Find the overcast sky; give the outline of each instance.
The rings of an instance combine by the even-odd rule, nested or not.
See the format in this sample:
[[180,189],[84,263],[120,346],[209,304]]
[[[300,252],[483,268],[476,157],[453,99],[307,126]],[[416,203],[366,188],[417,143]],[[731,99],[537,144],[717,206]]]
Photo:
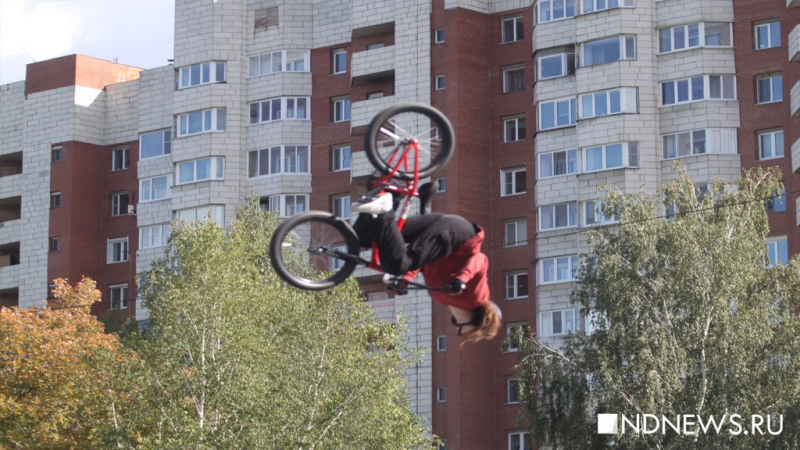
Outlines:
[[0,85],[23,80],[25,76],[25,67],[28,63],[76,53],[108,60],[117,59],[118,63],[149,69],[166,65],[173,56],[174,32],[174,0],[0,0]]

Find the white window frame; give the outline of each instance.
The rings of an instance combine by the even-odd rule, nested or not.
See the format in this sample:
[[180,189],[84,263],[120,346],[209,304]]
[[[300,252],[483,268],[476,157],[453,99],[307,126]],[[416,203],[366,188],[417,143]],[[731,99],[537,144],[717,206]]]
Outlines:
[[[248,178],[253,179],[276,176],[284,174],[310,174],[311,159],[311,149],[310,145],[277,145],[248,152]],[[295,160],[299,148],[305,148],[305,171],[298,170],[290,171],[289,166],[291,159],[286,148],[294,148],[295,156]],[[262,166],[262,158],[267,157],[267,173],[259,173]],[[273,163],[272,152],[278,151],[278,167],[273,167]],[[253,155],[255,155],[255,174],[253,174]],[[294,166],[298,167],[297,162]]]
[[[279,50],[249,57],[249,77],[256,77],[278,73],[285,72],[306,73],[310,72],[310,50]],[[304,51],[303,66],[303,70],[288,70],[289,66],[288,61],[288,52],[299,53]],[[279,69],[273,70],[275,57],[280,58]],[[267,71],[262,71],[263,63],[263,59],[269,59]]]
[[436,352],[443,352],[447,351],[447,340],[446,335],[438,335],[436,339]]
[[[538,131],[546,131],[564,128],[573,127],[577,125],[577,97],[567,97],[538,103]],[[545,106],[552,104],[554,116],[553,118],[554,126],[546,128],[543,127],[543,110]],[[559,116],[558,112],[559,105],[565,103],[566,101],[568,110],[568,123],[564,125],[559,125],[558,120]]]
[[51,162],[61,162],[63,158],[63,147],[59,145],[57,146],[53,146],[51,149]]
[[114,309],[116,305],[115,306],[114,294],[116,290],[119,296],[118,300],[119,302],[118,309],[127,309],[128,305],[128,284],[117,284],[115,285],[109,285],[109,303],[112,309]]
[[[580,0],[580,4],[581,14],[587,14],[620,8],[634,8],[635,4],[634,0]],[[617,6],[610,6],[612,1],[617,1]],[[587,10],[586,5],[591,2],[591,9]]]
[[[516,300],[528,298],[530,294],[528,272],[526,271],[517,271],[515,272],[505,273],[505,300]],[[527,292],[522,296],[518,287],[520,284],[520,277],[524,276],[526,279],[524,284],[526,287]]]
[[[524,116],[516,116],[503,118],[504,143],[515,142],[521,141],[526,139],[526,131],[525,127],[526,121],[526,117]],[[509,134],[509,129],[508,127],[510,122],[514,122],[513,128],[513,132]],[[513,133],[513,137],[509,135]]]
[[333,147],[331,151],[332,159],[332,172],[350,171],[352,164],[352,149],[350,145],[338,145]]
[[349,96],[333,99],[333,122],[336,123],[350,121],[351,117],[351,101]]
[[[516,180],[516,174],[519,172],[525,172],[528,170],[524,167],[519,168],[503,169],[501,171],[501,197],[505,197],[509,196],[525,194],[527,191],[527,179],[526,177],[525,190],[521,191],[517,191]],[[511,183],[512,184],[510,193],[506,189],[506,181],[505,179],[507,174],[512,174]],[[527,177],[527,172],[525,176]]]
[[[558,230],[561,229],[574,228],[578,226],[578,208],[577,201],[547,205],[538,207],[538,232]],[[561,226],[557,226],[557,213],[562,207],[566,207],[566,213],[567,225]],[[552,220],[551,224],[543,224],[544,212],[545,210],[549,210]]]
[[437,44],[441,44],[445,42],[445,30],[444,28],[441,28],[434,30],[434,43]]
[[[541,259],[538,265],[539,285],[549,285],[561,283],[566,283],[575,281],[579,262],[577,255],[570,255],[558,257]],[[568,275],[566,279],[559,278],[559,273],[558,269],[559,265],[559,261],[564,261],[568,267]],[[545,275],[545,266],[547,262],[552,262],[553,278],[552,280],[546,280]]]
[[[521,15],[511,17],[503,18],[501,21],[501,44],[509,43],[524,41],[524,17]],[[513,35],[510,40],[506,40],[507,36],[505,34],[505,23],[513,20]],[[522,38],[517,38],[518,33],[517,27],[522,27]]]
[[[568,53],[561,53],[557,54],[544,56],[537,58],[537,79],[539,81],[564,77],[568,75]],[[557,75],[549,76],[544,76],[543,71],[543,60],[555,59],[556,58],[560,58],[561,73]]]
[[[111,204],[112,208],[111,215],[113,217],[120,216],[128,214],[128,206],[132,205],[131,198],[131,193],[128,191],[120,191],[116,192],[111,192]],[[128,198],[127,204],[123,211],[122,206],[121,197],[126,195]]]
[[443,177],[436,180],[436,191],[437,193],[441,193],[446,192],[446,179],[447,178]]
[[[126,170],[130,168],[130,151],[129,147],[119,147],[112,149],[112,166],[111,171],[114,172],[119,171]],[[120,167],[116,166],[120,163]],[[121,161],[119,160],[121,157]]]
[[[575,2],[581,0],[539,0],[536,6],[537,20],[538,24],[565,20],[575,17],[577,9]],[[560,3],[563,13],[563,17],[555,17],[555,5]],[[544,8],[543,4],[548,6],[547,12],[549,13],[549,17],[545,19],[545,15],[542,11]],[[572,11],[572,15],[569,15],[570,7]]]
[[[569,149],[561,151],[541,153],[536,157],[538,158],[537,165],[538,179],[546,179],[574,175],[580,173],[580,164],[577,149]],[[564,153],[566,171],[562,174],[556,174],[556,155]],[[542,174],[542,168],[549,165],[551,175],[547,176]],[[573,169],[570,173],[570,159],[572,162]],[[550,162],[542,161],[548,157],[549,161]]]
[[[540,337],[545,337],[564,336],[580,330],[580,322],[581,318],[580,309],[570,308],[572,309],[545,311],[539,313],[539,328]],[[558,332],[555,331],[555,323],[554,319],[556,315],[560,316],[560,324],[561,330]],[[572,328],[568,328],[568,320],[571,316]]]
[[[510,432],[508,435],[508,450],[531,450],[531,447],[528,445],[530,440],[530,432],[518,431],[520,432]],[[513,438],[518,435],[520,444],[518,447],[513,445]]]
[[207,205],[199,207],[187,208],[173,211],[175,219],[189,220],[184,217],[190,213],[194,217],[189,222],[195,222],[204,221],[209,216],[219,227],[224,228],[225,222],[225,209],[224,205]]
[[[735,75],[703,75],[692,77],[666,81],[659,83],[660,107],[667,107],[703,101],[722,101],[737,100],[737,81]],[[702,97],[698,98],[693,98],[694,91],[692,86],[695,80],[702,77],[703,89]],[[724,92],[724,83],[725,79],[731,79],[733,83],[733,98],[726,98]],[[711,87],[711,78],[719,78],[720,94],[718,98],[712,96]],[[687,84],[688,100],[679,100],[679,85],[685,81]],[[666,103],[667,99],[665,93],[666,85],[672,85],[675,102],[671,103]]]
[[[140,160],[162,157],[171,154],[172,132],[170,128],[165,130],[159,130],[140,134],[139,143]],[[161,135],[160,139],[161,141],[161,153],[153,156],[144,156],[143,152],[142,152],[145,146],[144,141],[145,137],[156,135]]]
[[[517,219],[509,220],[504,222],[504,247],[516,247],[528,245],[527,230],[527,219]],[[513,228],[515,239],[513,242],[509,240],[509,227]]]
[[[345,260],[333,256],[329,256],[329,271],[334,272],[344,266],[346,262]],[[337,250],[342,252],[347,253],[347,248],[346,244],[336,244],[332,245],[328,245],[331,250]]]
[[[693,49],[706,47],[713,48],[733,48],[733,24],[729,22],[698,22],[660,29],[658,31],[658,47],[660,55],[674,53]],[[728,36],[730,45],[714,45],[708,44],[708,36],[706,26],[707,24],[711,25],[724,24],[728,26]],[[696,25],[698,28],[698,45],[691,45],[689,42],[689,28]],[[674,48],[675,38],[677,30],[682,30],[684,38],[685,46],[679,49]],[[669,50],[663,50],[663,32],[669,30],[670,46]]]
[[768,214],[778,213],[787,211],[786,195],[786,191],[785,186],[780,194],[775,196],[770,199],[765,201],[765,209]]
[[438,387],[437,390],[437,403],[446,403],[447,401],[447,388],[445,387]]
[[[207,133],[218,132],[222,132],[226,131],[227,114],[225,108],[213,108],[204,110],[191,112],[177,115],[176,120],[176,128],[178,131],[177,137],[184,137]],[[190,123],[193,119],[195,114],[200,114],[201,126],[201,131],[190,131]]]
[[[630,142],[618,142],[588,147],[582,149],[582,173],[592,173],[604,171],[639,167],[639,152],[638,143]],[[608,167],[608,156],[609,148],[618,145],[622,146],[622,166]],[[601,148],[602,155],[601,168],[597,169],[589,170],[588,165],[588,159],[589,151],[597,148]],[[635,153],[635,158],[631,157]]]
[[[223,61],[210,61],[182,67],[179,69],[178,84],[178,89],[184,89],[208,84],[221,83],[226,82],[227,63]],[[195,84],[192,79],[192,71],[196,68],[198,72],[198,80]],[[219,66],[222,66],[221,78],[220,79]]]
[[[737,135],[737,129],[733,128],[723,129],[710,129],[700,129],[662,135],[661,143],[662,147],[662,160],[676,159],[705,154],[738,154]],[[679,140],[681,135],[688,135],[691,153],[683,155],[679,154]],[[701,153],[695,143],[695,133],[704,131],[704,145]],[[669,156],[669,147],[667,141],[671,137],[675,145],[674,156]]]
[[[519,379],[516,377],[511,377],[506,379],[506,392],[507,396],[506,400],[506,404],[520,404],[519,391]],[[515,400],[511,397],[516,397],[516,400]]]
[[139,228],[139,248],[141,249],[154,248],[166,246],[170,233],[170,224],[160,224],[158,225],[144,226]]
[[[602,199],[592,200],[583,203],[583,224],[585,227],[598,226],[618,223],[619,219],[615,216],[607,217],[602,213]],[[589,218],[590,216],[589,211],[593,212],[594,221],[589,223]]]
[[60,237],[50,237],[49,240],[49,252],[59,252],[60,250]]
[[[249,125],[255,125],[263,123],[285,120],[310,120],[310,97],[277,97],[269,99],[256,101],[249,104],[250,117],[249,121]],[[304,117],[297,117],[300,110],[298,106],[301,100],[305,102]],[[280,109],[277,118],[273,119],[273,113],[272,109],[276,102]],[[288,115],[290,102],[292,104],[291,111],[293,111],[292,118]],[[264,118],[265,105],[268,111],[268,117]],[[253,115],[254,107],[257,113]]]
[[[123,238],[115,238],[107,240],[107,264],[113,264],[127,262],[129,259],[129,241],[127,236]],[[120,259],[114,259],[115,246],[119,246],[119,255]]]
[[445,75],[437,75],[435,78],[435,89],[436,91],[440,91],[445,89]]
[[[620,88],[618,89],[599,91],[579,96],[579,118],[584,120],[589,119],[620,114],[635,114],[639,112],[638,107],[638,88]],[[619,110],[613,112],[611,100],[615,94],[619,96]],[[598,111],[599,99],[605,98],[606,112]],[[590,103],[592,107],[586,107]]]
[[[278,218],[283,218],[290,217],[301,212],[308,211],[309,205],[309,198],[308,194],[281,194],[269,196],[266,211],[278,211]],[[286,201],[290,196],[292,199],[292,211],[287,210],[290,202]],[[298,210],[297,205],[303,204],[303,210]],[[304,199],[301,202],[296,201],[300,198]]]
[[[182,185],[211,180],[224,180],[225,162],[225,157],[211,157],[179,162],[175,164],[175,175],[176,185]],[[209,175],[205,178],[199,178],[197,167],[198,163],[207,161],[209,165]],[[191,178],[185,181],[180,180],[188,171]]]
[[[784,100],[783,89],[783,78],[781,72],[776,74],[773,74],[756,77],[756,104],[762,105],[781,102]],[[762,92],[761,87],[761,81],[769,79],[769,95],[770,99],[766,101],[760,101]],[[775,88],[776,82],[780,87],[780,91],[781,97],[778,99],[775,98]]]
[[[765,50],[773,48],[778,48],[782,45],[780,33],[780,29],[779,30],[779,40],[777,44],[773,42],[772,35],[772,26],[776,25],[780,28],[780,20],[776,20],[757,24],[754,28],[754,32],[755,50]],[[766,28],[768,29],[767,37],[768,41],[766,46],[759,46],[759,29]]]
[[528,333],[530,329],[530,324],[527,322],[516,322],[514,323],[507,323],[505,327],[506,333],[505,339],[508,344],[507,348],[503,351],[506,353],[514,353],[519,351],[519,345],[513,345],[519,343],[511,343],[510,337],[514,328],[520,327],[525,329],[526,327]]
[[[340,195],[336,195],[331,197],[331,211],[335,216],[337,207],[340,210],[340,214],[336,216],[346,220],[351,218],[351,199],[350,194],[344,194]],[[339,205],[337,206],[337,202]]]
[[[503,75],[503,93],[520,92],[525,91],[525,79],[524,75],[525,67],[524,65],[514,65],[516,66],[506,67],[502,69]],[[509,76],[513,72],[522,72],[523,83],[522,84],[522,89],[510,90]]]
[[[611,37],[594,40],[581,44],[581,67],[592,67],[597,65],[608,64],[616,62],[637,59],[637,52],[636,48],[637,40],[635,35],[620,35]],[[588,46],[610,40],[618,39],[619,49],[619,60],[599,62],[591,64],[586,64],[586,50]],[[628,42],[633,41],[633,54],[629,55],[628,52]]]
[[[759,161],[783,158],[785,155],[785,137],[784,130],[780,129],[781,130],[775,130],[760,132],[757,134],[759,153]],[[769,137],[771,149],[771,155],[765,155],[762,138]],[[777,135],[782,135],[783,144],[780,149],[778,149],[777,140]]]
[[[768,260],[767,267],[773,267],[779,264],[784,265],[783,261],[779,261],[780,257],[780,243],[786,243],[787,251],[787,259],[785,264],[788,264],[790,256],[788,250],[788,240],[786,236],[780,236],[778,237],[771,237],[765,240],[765,244],[767,249]],[[777,264],[772,264],[773,257],[776,263]]]
[[55,192],[51,192],[50,205],[50,209],[58,208],[62,207],[62,196],[61,191],[53,191]]
[[[169,199],[171,196],[172,175],[162,175],[153,177],[145,178],[140,180],[140,188],[139,203],[144,203]],[[157,198],[153,197],[153,193],[152,184],[154,180],[164,178],[166,179],[166,185],[165,196]]]
[[[332,74],[335,75],[339,74],[343,74],[347,72],[347,49],[337,49],[332,52]],[[344,61],[342,64],[343,67],[340,67],[339,60],[338,56],[344,55]]]

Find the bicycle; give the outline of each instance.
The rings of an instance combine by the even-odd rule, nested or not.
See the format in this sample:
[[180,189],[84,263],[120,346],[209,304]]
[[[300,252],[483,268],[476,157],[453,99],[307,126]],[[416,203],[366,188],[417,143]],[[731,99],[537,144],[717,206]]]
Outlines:
[[[374,117],[368,126],[365,137],[365,150],[367,158],[373,167],[382,174],[365,196],[384,190],[400,196],[402,205],[397,216],[397,226],[401,231],[411,210],[413,198],[418,197],[419,180],[440,171],[451,158],[455,144],[452,125],[441,112],[430,106],[419,103],[400,103],[387,108]],[[378,249],[373,243],[371,260],[360,257],[358,236],[347,221],[328,212],[318,211],[306,211],[290,217],[278,226],[270,242],[270,261],[277,274],[288,283],[296,287],[309,290],[322,290],[332,288],[347,279],[359,266],[382,272]],[[442,290],[409,281],[405,286],[412,289]],[[390,282],[399,290],[398,277],[385,277],[384,282]],[[389,184],[393,180],[399,180],[403,185]]]

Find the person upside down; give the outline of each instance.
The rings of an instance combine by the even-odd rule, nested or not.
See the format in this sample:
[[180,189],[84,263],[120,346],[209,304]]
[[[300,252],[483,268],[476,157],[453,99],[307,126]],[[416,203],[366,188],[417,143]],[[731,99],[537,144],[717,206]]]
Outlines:
[[[421,271],[427,286],[443,287],[442,291],[428,291],[432,299],[448,306],[452,314],[451,321],[458,329],[459,336],[463,336],[462,346],[467,343],[494,338],[500,326],[502,315],[498,306],[489,299],[490,295],[487,276],[488,268],[488,257],[480,251],[485,231],[460,216],[428,212],[433,192],[433,184],[427,183],[419,187],[422,214],[408,218],[401,232],[395,220],[392,193],[385,192],[373,197],[364,197],[353,204],[352,213],[360,213],[354,227],[361,247],[370,248],[374,242],[378,248],[381,267],[389,274],[402,277],[404,281],[411,281]],[[402,294],[406,293],[402,282],[394,288]]]

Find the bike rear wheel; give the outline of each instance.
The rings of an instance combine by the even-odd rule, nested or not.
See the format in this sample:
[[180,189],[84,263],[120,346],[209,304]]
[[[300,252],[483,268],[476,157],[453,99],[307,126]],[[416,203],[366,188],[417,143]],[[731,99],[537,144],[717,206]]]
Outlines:
[[271,263],[277,274],[288,283],[298,288],[310,290],[322,290],[331,288],[341,283],[353,273],[357,265],[356,258],[359,253],[358,237],[348,223],[330,213],[317,211],[308,211],[289,218],[278,226],[270,242],[270,257]]
[[[383,174],[390,174],[407,146],[415,139],[420,145],[419,163],[419,177],[423,178],[429,176],[442,169],[451,158],[455,144],[454,131],[448,119],[438,110],[428,105],[420,103],[402,103],[387,108],[374,117],[367,129],[365,139],[365,149],[367,158],[374,167]],[[409,153],[408,165],[402,165],[393,177],[403,180],[413,180],[414,174],[415,154]]]

